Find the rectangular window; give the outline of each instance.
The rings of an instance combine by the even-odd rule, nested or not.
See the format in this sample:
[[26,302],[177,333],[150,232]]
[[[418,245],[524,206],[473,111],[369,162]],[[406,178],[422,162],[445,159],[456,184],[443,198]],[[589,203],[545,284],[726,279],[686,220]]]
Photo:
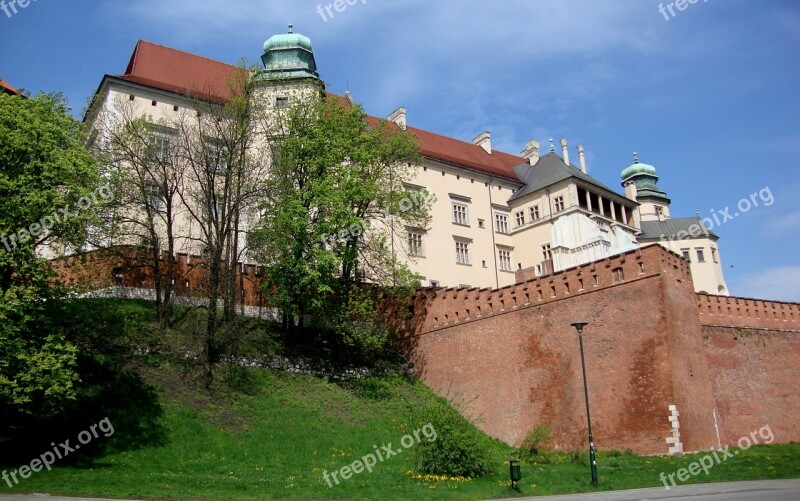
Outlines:
[[482,219],[478,219],[478,227],[481,228],[485,228],[485,221]]
[[453,223],[466,226],[469,226],[468,210],[467,206],[463,204],[453,203]]
[[520,227],[525,225],[525,215],[524,211],[520,211],[515,214],[515,218],[517,227]]
[[697,259],[699,263],[704,263],[705,261],[704,250],[700,248],[698,248],[697,250],[696,248]]
[[206,164],[209,174],[218,175],[222,173],[224,169],[225,160],[224,158],[222,145],[212,140],[207,140],[206,147]]
[[512,271],[511,251],[503,250],[499,250],[499,266],[502,271]]
[[456,263],[466,265],[470,264],[469,248],[469,244],[465,242],[456,242]]
[[172,136],[170,133],[163,131],[155,131],[150,135],[148,156],[150,160],[165,163],[170,162],[171,158],[172,140]]
[[530,218],[532,222],[536,221],[540,219],[540,215],[539,206],[537,205],[533,205],[535,206],[530,207]]
[[556,213],[560,212],[565,210],[564,198],[563,196],[559,196],[554,198],[554,208]]
[[718,257],[718,253],[717,249],[712,247],[711,250],[712,255],[712,259],[714,263],[718,263],[719,261]]
[[424,257],[423,240],[423,234],[416,232],[408,232],[408,242],[409,256]]
[[691,262],[690,250],[688,249],[682,249],[681,252],[682,255],[685,260]]
[[166,200],[162,191],[158,185],[154,184],[147,184],[144,188],[144,193],[146,198],[146,202],[149,208],[160,213],[166,211]]
[[542,251],[543,257],[545,261],[550,260],[552,260],[552,253],[551,245],[550,243],[542,245]]
[[289,103],[289,98],[287,97],[277,97],[276,100],[276,107],[279,108],[283,108],[288,107]]
[[504,214],[495,213],[496,230],[498,233],[507,234],[509,233],[509,229],[508,216]]

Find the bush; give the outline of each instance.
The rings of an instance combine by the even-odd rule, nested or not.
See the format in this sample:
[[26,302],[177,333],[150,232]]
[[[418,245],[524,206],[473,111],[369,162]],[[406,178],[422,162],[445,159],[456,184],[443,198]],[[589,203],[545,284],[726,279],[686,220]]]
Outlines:
[[484,476],[490,472],[490,457],[488,444],[485,437],[481,435],[472,423],[443,401],[430,407],[423,412],[420,417],[421,426],[430,423],[434,426],[438,438],[432,442],[424,441],[418,446],[418,453],[417,462],[419,470],[426,474],[468,478]]
[[376,400],[386,399],[392,395],[393,384],[387,378],[375,377],[368,377],[357,380],[354,385],[360,395],[367,399]]
[[588,453],[584,451],[575,450],[571,450],[567,452],[567,453],[571,462],[583,466],[589,466],[589,457]]
[[553,438],[550,425],[540,424],[533,427],[528,433],[520,446],[530,455],[536,455],[539,453],[539,449]]

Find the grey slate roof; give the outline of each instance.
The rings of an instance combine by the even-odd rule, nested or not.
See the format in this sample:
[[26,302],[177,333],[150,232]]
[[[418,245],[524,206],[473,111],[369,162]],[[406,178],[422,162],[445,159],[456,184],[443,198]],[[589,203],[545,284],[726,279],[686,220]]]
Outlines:
[[668,238],[666,239],[692,239],[691,232],[698,234],[697,228],[691,228],[695,225],[700,226],[700,235],[717,238],[719,237],[707,228],[699,217],[689,217],[687,218],[673,218],[662,221],[641,221],[641,227],[642,233],[639,237],[640,240]]
[[523,164],[514,168],[515,173],[524,184],[523,188],[514,193],[508,200],[510,202],[526,195],[537,191],[569,178],[576,178],[584,182],[614,194],[619,198],[624,198],[613,190],[583,172],[575,166],[565,164],[562,158],[555,153],[550,152],[539,159],[535,166]]

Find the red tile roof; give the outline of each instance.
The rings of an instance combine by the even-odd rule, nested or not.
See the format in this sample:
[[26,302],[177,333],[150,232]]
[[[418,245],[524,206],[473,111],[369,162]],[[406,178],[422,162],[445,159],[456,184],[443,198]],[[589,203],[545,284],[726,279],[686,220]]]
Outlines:
[[4,92],[11,95],[20,95],[18,90],[12,86],[7,82],[1,78],[0,79],[0,88]]
[[477,170],[493,175],[519,181],[513,168],[524,163],[528,163],[527,159],[502,152],[493,149],[491,154],[487,153],[483,148],[474,144],[420,129],[408,126],[407,130],[413,134],[419,139],[423,156]]
[[[137,44],[124,75],[119,76],[121,79],[180,94],[189,94],[214,102],[225,102],[231,95],[228,83],[238,72],[246,71],[238,67],[157,44],[141,40]],[[527,162],[524,158],[494,150],[491,155],[477,145],[413,127],[407,127],[408,131],[415,135],[419,140],[422,154],[429,158],[517,181],[520,181],[514,172],[514,167]],[[350,103],[345,97],[335,96],[345,102]],[[371,116],[371,120],[382,120]]]
[[246,71],[238,67],[157,44],[141,40],[137,44],[124,74],[118,78],[185,95],[191,95],[214,102],[224,102],[231,96],[230,85],[239,73]]

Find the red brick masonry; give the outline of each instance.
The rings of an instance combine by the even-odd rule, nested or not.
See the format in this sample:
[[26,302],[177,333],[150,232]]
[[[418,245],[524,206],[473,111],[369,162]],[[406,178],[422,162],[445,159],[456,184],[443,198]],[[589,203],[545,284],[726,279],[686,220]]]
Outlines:
[[678,406],[680,439],[686,452],[735,443],[741,437],[769,423],[779,443],[800,439],[800,421],[792,417],[800,402],[800,306],[795,304],[695,294],[688,265],[681,257],[655,245],[500,289],[442,289],[421,292],[415,305],[416,316],[409,327],[408,344],[419,376],[438,393],[460,401],[469,415],[488,433],[509,443],[518,443],[535,424],[549,424],[554,432],[553,446],[561,450],[586,447],[586,421],[577,334],[570,324],[578,319],[590,322],[584,336],[594,433],[598,448],[661,454],[670,451],[666,438],[672,436],[670,405]]
[[[393,320],[404,327],[406,345],[418,376],[436,392],[459,402],[464,412],[484,431],[509,443],[518,443],[535,424],[550,424],[554,435],[552,446],[561,450],[586,447],[586,420],[577,334],[570,324],[578,319],[590,322],[585,331],[586,362],[595,439],[599,449],[630,449],[643,454],[667,454],[672,430],[670,405],[678,406],[680,439],[686,451],[705,450],[732,443],[765,425],[770,425],[777,443],[800,440],[800,421],[792,417],[800,405],[800,304],[695,294],[688,265],[680,256],[654,245],[535,279],[518,272],[519,284],[499,289],[422,289],[415,299],[412,316],[396,314]],[[152,287],[152,276],[100,256],[56,262],[61,280],[91,289],[113,286]],[[180,294],[190,294],[203,286],[203,269],[200,258],[178,255],[176,277]],[[244,266],[240,274],[246,305],[260,305],[258,268]]]

